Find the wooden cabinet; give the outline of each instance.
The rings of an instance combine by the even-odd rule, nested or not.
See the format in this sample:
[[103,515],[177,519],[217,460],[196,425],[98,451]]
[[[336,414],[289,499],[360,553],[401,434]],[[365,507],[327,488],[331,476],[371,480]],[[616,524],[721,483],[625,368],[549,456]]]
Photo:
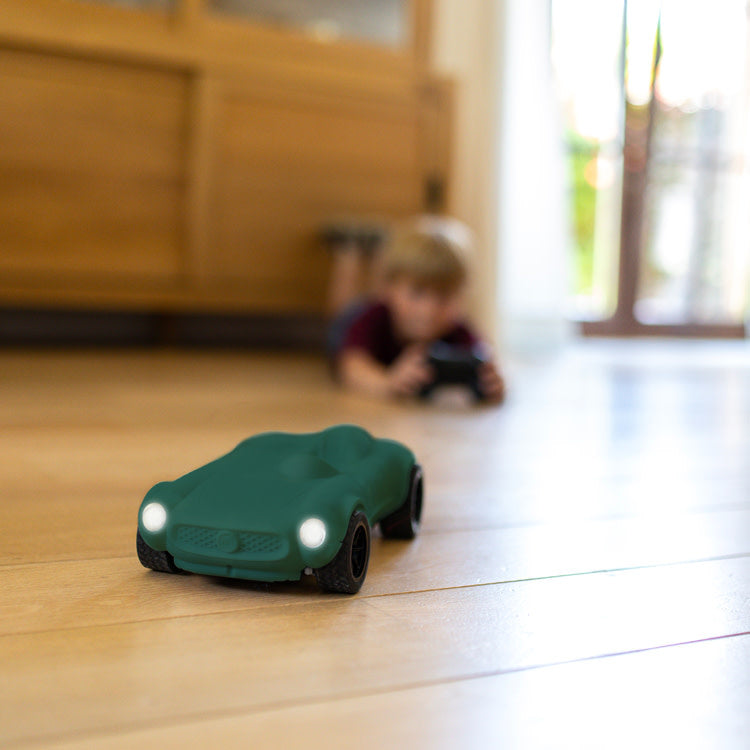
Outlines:
[[428,74],[425,63],[430,4],[424,0],[404,2],[410,17],[408,39],[400,46],[345,38],[325,39],[302,28],[242,20],[197,0],[139,3],[62,0],[4,0],[0,10],[0,305],[171,310],[314,312],[321,311],[329,260],[317,241],[317,230],[330,216],[355,214],[390,219],[424,210],[428,182],[448,183],[451,85]]
[[73,283],[74,277],[134,275],[168,279],[180,269],[180,216],[184,194],[184,160],[186,129],[184,102],[188,85],[185,75],[91,60],[57,57],[42,53],[2,49],[0,53],[0,213],[0,270],[5,278],[13,274],[44,277]]

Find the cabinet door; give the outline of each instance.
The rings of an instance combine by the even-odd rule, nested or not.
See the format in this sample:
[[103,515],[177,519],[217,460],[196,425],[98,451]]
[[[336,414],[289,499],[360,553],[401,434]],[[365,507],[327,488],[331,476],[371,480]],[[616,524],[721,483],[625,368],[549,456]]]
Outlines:
[[181,74],[151,68],[0,49],[0,252],[0,273],[13,277],[33,274],[33,278],[64,286],[66,280],[117,281],[136,278],[161,279],[174,276],[181,270],[181,225],[183,220],[186,81]]
[[209,233],[212,239],[201,264],[201,275],[206,282],[244,286],[262,306],[289,309],[321,309],[329,261],[317,238],[322,224],[333,216],[347,215],[393,218],[417,213],[423,206],[424,176],[420,158],[418,101],[415,97],[392,98],[386,95],[375,99],[305,94],[298,91],[268,93],[235,86],[226,89],[218,104],[215,123],[216,145]]

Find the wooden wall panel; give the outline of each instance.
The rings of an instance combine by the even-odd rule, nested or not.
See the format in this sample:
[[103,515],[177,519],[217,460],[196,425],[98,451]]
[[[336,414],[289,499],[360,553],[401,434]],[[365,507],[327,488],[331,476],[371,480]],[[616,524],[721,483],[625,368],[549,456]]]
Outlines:
[[184,174],[186,78],[183,74],[151,68],[0,49],[0,271],[46,277],[85,276],[174,278],[181,270]]
[[216,174],[222,177],[215,185],[211,214],[211,235],[216,239],[209,258],[200,271],[210,283],[240,284],[275,293],[278,302],[288,308],[321,309],[329,260],[316,239],[319,228],[332,214],[380,217],[393,217],[418,212],[422,207],[424,173],[419,157],[419,122],[417,101],[403,102],[347,100],[347,96],[330,97],[271,95],[233,89],[223,95],[217,116]]

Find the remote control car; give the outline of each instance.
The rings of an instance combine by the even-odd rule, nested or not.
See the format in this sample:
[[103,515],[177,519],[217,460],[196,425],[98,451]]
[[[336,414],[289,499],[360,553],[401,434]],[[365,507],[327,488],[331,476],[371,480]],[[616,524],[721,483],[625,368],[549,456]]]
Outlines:
[[145,496],[138,515],[137,551],[140,562],[152,570],[175,573],[183,571],[262,581],[298,580],[304,572],[312,572],[324,590],[353,594],[359,590],[367,574],[372,526],[378,523],[384,537],[411,539],[417,534],[421,518],[423,487],[422,472],[411,451],[398,442],[375,438],[358,426],[340,425],[312,434],[267,433],[248,438],[226,455],[178,479],[156,484]]
[[487,359],[479,347],[471,349],[456,347],[443,342],[436,342],[429,348],[427,361],[435,374],[434,380],[422,387],[420,394],[423,398],[429,397],[437,387],[443,385],[465,385],[478,401],[485,398],[480,385],[479,367]]

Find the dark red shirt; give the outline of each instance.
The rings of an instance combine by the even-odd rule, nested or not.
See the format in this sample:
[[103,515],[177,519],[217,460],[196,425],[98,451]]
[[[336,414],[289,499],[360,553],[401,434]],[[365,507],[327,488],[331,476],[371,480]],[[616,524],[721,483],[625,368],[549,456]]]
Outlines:
[[[361,349],[367,352],[380,363],[387,366],[393,363],[406,346],[397,340],[390,311],[384,303],[373,303],[364,309],[350,326],[344,337],[339,353],[347,349]],[[460,323],[438,340],[451,345],[468,349],[479,343],[478,337],[464,324]]]

